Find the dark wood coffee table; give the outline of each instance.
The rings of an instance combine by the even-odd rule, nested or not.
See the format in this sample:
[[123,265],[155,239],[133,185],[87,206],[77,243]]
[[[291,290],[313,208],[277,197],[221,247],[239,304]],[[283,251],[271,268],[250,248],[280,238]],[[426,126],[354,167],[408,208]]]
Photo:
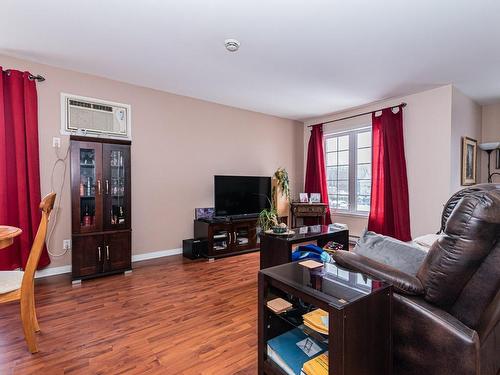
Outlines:
[[260,269],[262,269],[278,265],[291,262],[293,249],[298,244],[315,242],[318,246],[323,247],[328,241],[334,241],[342,244],[344,250],[348,250],[349,242],[349,233],[348,229],[336,229],[332,226],[326,226],[319,225],[292,229],[296,234],[289,236],[281,236],[270,234],[260,233]]
[[[392,333],[391,328],[392,302],[392,285],[359,273],[347,270],[333,263],[327,263],[321,267],[312,270],[301,265],[297,261],[259,271],[258,320],[258,375],[283,375],[287,374],[268,356],[267,346],[269,341],[291,330],[301,330],[303,334],[318,343],[323,343],[328,348],[328,374],[339,375],[381,374],[392,375]],[[318,308],[328,313],[328,334],[319,333],[304,325],[302,315]],[[283,298],[292,304],[292,309],[279,315],[267,307],[267,302],[278,297]]]

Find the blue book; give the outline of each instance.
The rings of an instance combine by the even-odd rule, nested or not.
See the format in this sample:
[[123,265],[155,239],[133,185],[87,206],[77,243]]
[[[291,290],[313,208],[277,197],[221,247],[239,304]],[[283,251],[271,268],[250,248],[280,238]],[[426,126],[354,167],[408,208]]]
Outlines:
[[[276,362],[284,362],[288,368],[292,370],[295,375],[300,375],[302,367],[304,363],[322,353],[327,349],[325,345],[317,342],[305,334],[299,328],[295,328],[287,332],[268,341],[267,343],[274,353],[271,357]],[[277,356],[278,361],[273,356]]]

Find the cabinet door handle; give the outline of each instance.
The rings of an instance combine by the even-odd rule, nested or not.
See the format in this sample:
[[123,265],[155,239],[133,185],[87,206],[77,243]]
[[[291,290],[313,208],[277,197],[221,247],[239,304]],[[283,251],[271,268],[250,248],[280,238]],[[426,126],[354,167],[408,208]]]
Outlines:
[[99,179],[98,178],[97,183],[98,194],[101,195],[101,180]]
[[235,244],[237,241],[236,238],[237,240],[236,232],[233,232],[233,237]]
[[101,262],[102,258],[101,252],[101,248],[99,245],[98,250],[98,261]]
[[232,243],[231,232],[228,232],[229,242],[230,245]]
[[109,262],[110,258],[109,251],[109,247],[110,246],[106,245],[106,258]]
[[105,180],[106,190],[106,194],[109,194],[109,181],[107,180]]

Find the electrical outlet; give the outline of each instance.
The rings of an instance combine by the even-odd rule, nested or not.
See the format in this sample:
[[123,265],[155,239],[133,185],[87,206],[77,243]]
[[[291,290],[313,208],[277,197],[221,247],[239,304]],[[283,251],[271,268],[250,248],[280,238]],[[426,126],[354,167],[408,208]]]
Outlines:
[[55,148],[60,148],[61,146],[61,138],[57,137],[53,137],[53,141],[52,146]]
[[71,240],[69,239],[65,239],[67,240],[63,240],[63,249],[66,250],[70,250],[71,248]]

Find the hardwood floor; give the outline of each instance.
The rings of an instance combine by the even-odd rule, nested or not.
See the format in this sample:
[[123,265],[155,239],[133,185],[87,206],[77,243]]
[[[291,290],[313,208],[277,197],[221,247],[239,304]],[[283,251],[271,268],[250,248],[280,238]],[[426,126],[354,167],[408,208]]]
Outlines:
[[257,273],[259,265],[259,253],[253,253],[219,260],[214,262],[186,260],[177,256],[136,263],[132,275],[119,275],[83,282],[81,286],[72,287],[69,276],[64,275],[38,280],[35,289],[38,318],[42,332],[38,336],[39,353],[31,356],[24,341],[19,313],[19,305],[15,303],[3,305],[0,311],[0,374],[168,374],[257,374]]

